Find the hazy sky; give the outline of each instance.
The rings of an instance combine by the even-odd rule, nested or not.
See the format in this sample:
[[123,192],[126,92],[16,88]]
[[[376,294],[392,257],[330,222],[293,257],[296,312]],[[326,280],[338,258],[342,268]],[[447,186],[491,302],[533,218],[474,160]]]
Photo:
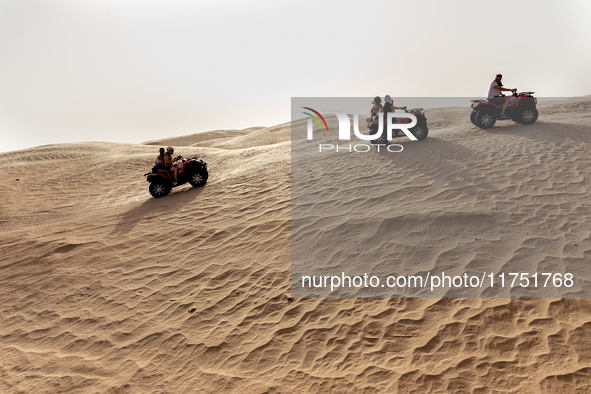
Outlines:
[[0,152],[51,143],[79,141],[137,142],[210,130],[279,124],[290,120],[290,97],[296,96],[484,96],[495,74],[501,71],[505,86],[535,91],[537,96],[561,97],[591,94],[591,1],[488,1],[394,0],[363,2],[351,1],[189,0],[95,0],[0,0]]

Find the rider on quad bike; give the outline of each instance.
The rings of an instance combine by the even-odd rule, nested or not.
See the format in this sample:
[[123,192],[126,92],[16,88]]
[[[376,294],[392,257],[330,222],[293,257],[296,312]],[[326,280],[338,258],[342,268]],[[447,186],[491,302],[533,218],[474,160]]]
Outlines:
[[383,110],[385,115],[390,112],[394,112],[397,109],[404,110],[407,108],[405,107],[397,107],[393,105],[393,101],[390,95],[386,95],[384,100],[385,100],[384,108]]
[[208,175],[207,164],[198,156],[185,159],[179,155],[172,166],[176,171],[178,182],[174,182],[169,178],[171,174],[166,174],[158,171],[158,166],[154,166],[151,172],[145,173],[146,179],[149,183],[149,191],[152,196],[156,198],[163,197],[169,194],[173,187],[179,186],[186,183],[190,183],[194,187],[204,186],[208,179]]
[[[407,113],[413,114],[417,120],[417,125],[408,130],[419,140],[422,140],[426,138],[428,134],[427,119],[423,112],[423,108],[419,108],[408,110],[406,106],[402,107],[395,107],[390,96],[386,95],[385,97],[386,105],[382,108],[380,104],[381,100],[379,97],[375,97],[373,104],[377,104],[372,109],[371,114],[372,118],[366,118],[366,123],[368,128],[372,134],[376,134],[379,129],[379,113],[383,111],[383,131],[381,137],[370,142],[375,145],[388,145],[386,130],[387,124],[387,118],[386,116],[388,112],[393,112],[397,109],[403,110]],[[395,122],[405,124],[410,123],[410,118],[396,118]],[[404,137],[407,135],[399,130],[393,134],[393,137]]]
[[[493,127],[497,120],[509,120],[526,125],[534,123],[538,117],[538,111],[536,107],[537,101],[533,96],[534,92],[523,92],[517,93],[517,89],[511,89],[503,88],[501,81],[502,76],[499,73],[491,85],[489,92],[489,96],[487,100],[471,100],[473,103],[471,107],[473,110],[469,118],[473,124],[482,129],[487,129]],[[514,95],[510,96],[496,95],[496,91],[499,93],[503,91],[512,91]]]
[[515,92],[517,89],[512,89],[504,88],[502,82],[502,74],[497,74],[490,86],[489,91],[487,96],[489,100],[497,105],[502,105],[502,111],[501,109],[500,119],[510,119],[505,117],[504,113],[508,106],[510,99],[508,96],[506,97],[501,93],[504,91],[508,91]]

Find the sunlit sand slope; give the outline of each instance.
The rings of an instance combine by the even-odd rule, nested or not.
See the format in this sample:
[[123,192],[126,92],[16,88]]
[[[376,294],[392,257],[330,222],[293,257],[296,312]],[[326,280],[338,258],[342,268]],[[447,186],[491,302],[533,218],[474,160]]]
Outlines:
[[[290,292],[291,214],[290,125],[215,133],[215,138],[155,141],[148,145],[93,143],[54,145],[14,152],[0,157],[0,393],[342,393],[346,392],[455,393],[582,393],[591,392],[591,301],[586,299],[293,299]],[[420,229],[422,239],[440,239],[441,227],[484,226],[490,233],[484,244],[503,238],[495,221],[490,227],[472,223],[464,213],[468,208],[486,215],[493,211],[540,226],[525,238],[520,232],[510,241],[524,252],[544,253],[555,259],[576,258],[588,263],[591,253],[589,205],[590,100],[580,98],[575,108],[553,104],[542,108],[539,122],[529,127],[504,123],[486,132],[470,125],[467,110],[443,109],[426,112],[433,129],[428,139],[420,143],[402,142],[411,155],[399,162],[401,191],[420,199],[414,219],[403,222],[409,230]],[[160,146],[169,145],[183,156],[202,155],[211,170],[207,186],[197,189],[182,185],[165,198],[152,199],[142,174],[148,172]],[[452,238],[449,244],[437,244],[429,258],[453,264],[461,257],[444,251],[462,247],[460,238]],[[481,194],[478,205],[473,205],[474,185],[489,185],[489,196]],[[411,252],[412,237],[400,241]],[[499,146],[509,150],[509,154],[500,154]],[[304,149],[300,141],[293,148]]]

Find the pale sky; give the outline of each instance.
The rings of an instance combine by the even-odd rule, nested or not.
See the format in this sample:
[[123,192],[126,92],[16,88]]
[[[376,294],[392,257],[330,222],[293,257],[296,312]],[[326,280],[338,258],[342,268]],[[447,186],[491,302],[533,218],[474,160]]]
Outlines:
[[135,0],[0,0],[0,152],[53,143],[84,141],[138,142],[211,130],[267,126],[290,121],[290,97],[331,96],[465,97],[485,95],[495,74],[502,73],[505,86],[534,91],[538,97],[564,97],[591,94],[591,4],[588,0],[547,1],[397,0],[362,2],[342,1]]

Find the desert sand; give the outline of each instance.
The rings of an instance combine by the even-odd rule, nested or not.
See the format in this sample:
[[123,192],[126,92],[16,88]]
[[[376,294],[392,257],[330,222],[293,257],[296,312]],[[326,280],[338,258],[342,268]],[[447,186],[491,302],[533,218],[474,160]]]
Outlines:
[[[591,393],[591,300],[576,298],[291,298],[291,250],[307,230],[292,231],[291,150],[305,150],[305,141],[290,141],[290,123],[275,126],[210,132],[138,144],[82,143],[44,146],[8,153],[0,158],[0,393],[391,393]],[[467,107],[427,110],[431,135],[423,142],[400,141],[408,155],[397,157],[397,187],[386,197],[408,204],[384,210],[376,227],[391,226],[395,236],[382,240],[398,245],[406,256],[430,242],[422,257],[440,265],[471,262],[462,252],[468,247],[501,265],[522,257],[530,264],[567,260],[585,264],[591,258],[591,98],[579,98],[541,105],[539,122],[526,127],[506,121],[485,132],[470,124]],[[203,188],[182,185],[165,198],[152,199],[142,174],[150,169],[160,147],[169,145],[183,156],[201,155],[208,164],[211,177]],[[351,191],[348,206],[330,206],[330,196],[305,190],[309,204],[324,204],[328,213],[348,212],[359,204],[379,204],[361,190]],[[331,226],[316,235],[334,248]],[[391,159],[377,153],[364,159],[370,164]],[[507,220],[514,226],[509,236],[501,233]],[[345,264],[347,259],[339,255],[327,262]],[[310,163],[311,177],[322,171]],[[385,245],[372,245],[376,251],[389,249]],[[357,234],[362,239],[372,239],[371,234]],[[338,230],[346,234],[347,221]]]

